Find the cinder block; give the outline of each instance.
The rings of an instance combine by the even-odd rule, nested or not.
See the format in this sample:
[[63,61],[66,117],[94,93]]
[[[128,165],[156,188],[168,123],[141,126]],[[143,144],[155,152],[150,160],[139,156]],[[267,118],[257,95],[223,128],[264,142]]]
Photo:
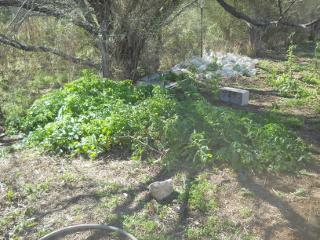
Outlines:
[[224,101],[233,102],[231,103],[237,104],[241,106],[247,105],[249,100],[249,91],[241,89],[226,87],[222,88],[220,88],[220,99]]

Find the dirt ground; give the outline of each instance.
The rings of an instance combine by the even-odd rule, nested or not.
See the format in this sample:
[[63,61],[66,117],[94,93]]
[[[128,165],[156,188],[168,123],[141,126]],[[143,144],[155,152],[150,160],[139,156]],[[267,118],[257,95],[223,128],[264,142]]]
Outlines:
[[[38,239],[41,231],[46,232],[66,226],[89,223],[105,224],[123,228],[118,215],[126,213],[142,213],[146,211],[143,207],[145,203],[155,204],[155,200],[149,196],[147,186],[154,181],[172,178],[176,188],[180,187],[184,184],[182,179],[175,174],[162,174],[160,166],[130,159],[126,153],[111,153],[93,161],[77,158],[65,158],[54,156],[41,155],[34,149],[25,149],[19,137],[7,138],[2,131],[0,138],[0,221],[3,216],[11,216],[2,228],[3,239],[10,239],[10,232],[19,232],[17,228],[22,228],[19,239]],[[285,111],[288,115],[305,117],[304,127],[295,130],[301,137],[313,145],[311,150],[314,155],[312,163],[300,174],[293,174],[289,173],[239,174],[227,168],[211,169],[199,169],[199,171],[207,172],[211,183],[222,188],[216,195],[219,206],[218,216],[222,218],[229,219],[240,226],[256,239],[271,240],[320,240],[320,131],[315,128],[315,122],[308,120],[320,117],[310,106],[285,107]],[[221,84],[225,86],[239,87],[250,90],[250,104],[242,107],[208,99],[213,105],[225,105],[259,114],[271,109],[274,103],[282,101],[282,97],[263,81],[259,75],[252,78],[234,78],[224,79]],[[189,211],[179,203],[172,203],[169,210],[170,216],[166,221],[167,234],[173,239],[182,239],[179,225],[187,223],[196,225],[200,225],[201,220],[196,212]],[[101,193],[105,186],[111,183],[118,185],[114,193],[117,197],[114,204],[100,207],[104,197]],[[64,239],[101,239],[101,232],[86,232],[74,234]],[[34,227],[23,228],[23,225],[34,223]],[[14,192],[13,196],[7,196],[10,189]],[[249,214],[243,214],[246,210],[250,210]],[[112,235],[103,239],[113,239]],[[152,212],[152,207],[147,209]]]

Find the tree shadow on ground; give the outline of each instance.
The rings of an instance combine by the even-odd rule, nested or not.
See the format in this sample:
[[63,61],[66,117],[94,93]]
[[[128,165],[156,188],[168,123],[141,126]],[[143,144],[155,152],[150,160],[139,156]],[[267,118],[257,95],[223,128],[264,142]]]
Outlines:
[[[238,179],[240,186],[249,190],[254,193],[254,196],[276,208],[280,211],[284,219],[288,221],[288,224],[284,227],[288,228],[295,229],[298,235],[299,239],[316,240],[320,239],[320,227],[311,224],[306,221],[304,217],[297,213],[288,203],[284,201],[273,193],[268,188],[263,185],[256,182],[252,177],[248,176],[246,181],[244,183],[238,174]],[[268,227],[265,232],[264,240],[269,240],[274,239],[273,231],[277,228],[279,228],[278,224],[271,227]]]

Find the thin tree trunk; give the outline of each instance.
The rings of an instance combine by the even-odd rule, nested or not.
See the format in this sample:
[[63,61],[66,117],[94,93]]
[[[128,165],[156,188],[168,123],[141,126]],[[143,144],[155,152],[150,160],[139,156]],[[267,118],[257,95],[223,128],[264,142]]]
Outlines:
[[109,78],[109,57],[107,39],[107,31],[106,22],[104,19],[101,24],[99,39],[100,43],[100,47],[99,48],[101,53],[102,59],[102,66],[103,78]]

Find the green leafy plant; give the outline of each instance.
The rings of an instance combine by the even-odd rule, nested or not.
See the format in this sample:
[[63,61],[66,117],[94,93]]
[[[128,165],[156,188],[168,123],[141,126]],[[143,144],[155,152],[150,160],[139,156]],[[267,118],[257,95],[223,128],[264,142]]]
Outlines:
[[[77,180],[76,178],[72,173],[68,172],[66,174],[59,176],[59,178],[67,182],[76,182]],[[49,186],[46,184],[38,184],[37,187],[37,189],[44,188],[44,191],[49,191]]]
[[198,176],[197,180],[191,184],[188,201],[189,204],[191,209],[197,209],[203,212],[212,212],[216,210],[217,210],[217,203],[214,197],[213,196],[212,192],[216,192],[217,188],[216,186],[210,184],[208,180],[206,178],[207,174],[203,174],[199,176]]
[[157,80],[162,81],[166,83],[174,82],[178,82],[189,78],[189,75],[185,73],[181,74],[178,74],[171,71],[170,71],[165,74],[160,75],[157,79]]
[[217,60],[218,60],[216,56],[214,56],[212,57],[213,61],[209,64],[208,65],[206,70],[209,71],[218,71],[216,70],[221,69],[221,66],[217,64]]
[[313,65],[314,63],[314,69],[317,73],[319,70],[319,66],[320,50],[320,42],[317,42],[315,47],[314,54]]
[[[134,87],[130,81],[118,82],[98,77],[85,71],[83,77],[67,85],[63,89],[54,91],[36,101],[32,107],[28,109],[25,117],[8,120],[7,124],[8,128],[22,130],[26,135],[25,141],[30,145],[40,147],[45,151],[61,154],[80,154],[93,158],[101,153],[120,148],[130,151],[135,158],[144,159],[156,159],[168,170],[182,162],[188,162],[195,164],[212,165],[218,161],[230,164],[237,170],[248,167],[262,171],[266,169],[293,171],[303,166],[308,160],[307,145],[292,132],[285,127],[285,121],[278,122],[278,118],[254,115],[224,107],[213,106],[200,95],[192,79],[187,82],[181,82],[179,89],[169,89],[159,86],[142,86]],[[300,125],[295,119],[289,119],[290,125]]]
[[293,52],[297,47],[297,45],[291,45],[287,51],[287,55],[288,59],[286,63],[286,69],[285,73],[284,73],[279,76],[273,76],[272,80],[271,81],[275,87],[276,86],[279,92],[285,97],[294,98],[292,97],[299,98],[305,98],[314,95],[314,93],[313,92],[308,90],[305,85],[302,84],[294,75],[295,62],[297,59]]
[[191,65],[187,67],[187,70],[191,72],[192,73],[196,73],[198,69],[195,65]]

